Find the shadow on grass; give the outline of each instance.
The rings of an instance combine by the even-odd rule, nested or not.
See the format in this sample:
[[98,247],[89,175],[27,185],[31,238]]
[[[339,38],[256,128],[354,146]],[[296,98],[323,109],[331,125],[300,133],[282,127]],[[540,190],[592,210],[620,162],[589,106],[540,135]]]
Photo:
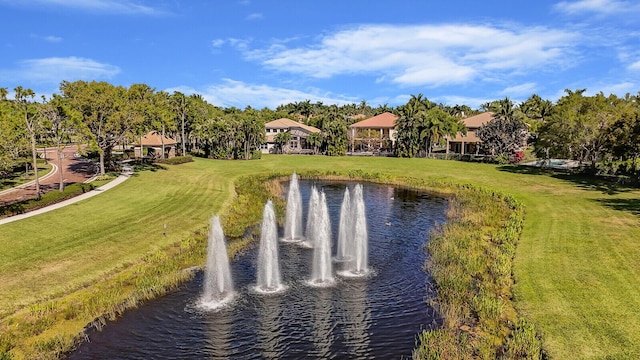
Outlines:
[[543,175],[569,182],[582,189],[601,192],[608,195],[613,195],[628,192],[638,188],[625,184],[620,184],[617,178],[607,178],[593,175],[573,173],[567,170],[561,170],[513,165],[506,165],[498,168],[500,171],[518,174],[535,175]]
[[139,176],[138,172],[147,171],[155,172],[159,170],[168,170],[167,166],[155,163],[138,163],[133,165],[134,172],[132,176]]
[[640,216],[640,199],[616,199],[602,198],[593,200],[605,206],[617,210],[627,212],[629,212],[634,215]]

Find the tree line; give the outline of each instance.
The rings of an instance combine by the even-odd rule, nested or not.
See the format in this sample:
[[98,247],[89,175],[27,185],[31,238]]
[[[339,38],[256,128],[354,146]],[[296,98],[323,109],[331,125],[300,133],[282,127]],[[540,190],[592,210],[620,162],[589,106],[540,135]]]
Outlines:
[[[333,156],[346,154],[349,145],[348,126],[361,119],[392,111],[397,117],[394,155],[401,157],[412,157],[442,150],[447,138],[467,131],[461,119],[487,111],[493,112],[493,120],[480,128],[476,134],[481,140],[480,149],[485,154],[509,157],[522,150],[522,144],[526,142],[539,158],[562,158],[578,160],[594,171],[637,176],[639,172],[640,140],[640,93],[620,98],[614,95],[584,96],[585,90],[566,90],[565,95],[554,103],[535,94],[517,105],[507,98],[485,103],[475,110],[465,105],[450,106],[432,102],[421,94],[411,96],[406,104],[395,107],[386,104],[372,107],[364,100],[358,104],[328,105],[308,100],[281,105],[275,109],[223,108],[208,103],[201,95],[159,91],[145,84],[136,84],[126,87],[93,81],[62,81],[58,94],[37,99],[33,90],[15,87],[13,99],[8,99],[8,90],[0,87],[0,176],[25,163],[35,164],[38,144],[48,144],[59,148],[73,141],[86,143],[98,153],[101,175],[113,165],[112,154],[117,147],[130,145],[149,131],[156,131],[178,140],[178,154],[189,154],[220,159],[250,159],[259,156],[259,148],[265,141],[265,123],[280,118],[289,118],[320,129],[321,133],[309,135],[307,142],[318,153]],[[274,141],[282,146],[292,139],[289,133],[279,133]]]

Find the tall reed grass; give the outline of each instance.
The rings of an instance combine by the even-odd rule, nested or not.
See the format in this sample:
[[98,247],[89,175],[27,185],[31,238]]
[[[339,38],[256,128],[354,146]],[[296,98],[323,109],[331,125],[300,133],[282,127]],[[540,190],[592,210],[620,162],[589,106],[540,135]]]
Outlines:
[[432,303],[442,318],[442,328],[426,331],[419,335],[413,355],[414,359],[539,359],[544,358],[540,337],[533,325],[519,317],[514,307],[512,289],[513,281],[512,270],[515,248],[524,223],[524,207],[512,197],[472,186],[460,186],[451,199],[447,215],[448,221],[433,231],[427,246],[430,256],[426,266],[437,286],[437,297]]

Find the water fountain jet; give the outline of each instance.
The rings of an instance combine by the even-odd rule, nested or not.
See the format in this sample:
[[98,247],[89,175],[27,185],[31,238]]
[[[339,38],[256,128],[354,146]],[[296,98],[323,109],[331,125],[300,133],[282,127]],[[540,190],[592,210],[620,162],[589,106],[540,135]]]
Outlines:
[[325,193],[321,192],[318,206],[318,217],[316,220],[314,228],[315,244],[314,248],[311,284],[317,286],[328,286],[334,283],[332,271],[331,254],[331,227],[328,208]]
[[339,233],[337,246],[336,261],[346,261],[350,259],[353,248],[351,245],[353,237],[353,220],[351,202],[349,189],[347,186],[344,191],[343,200],[341,206],[339,228]]
[[275,213],[272,201],[268,200],[264,207],[258,258],[257,263],[257,282],[256,291],[264,293],[269,293],[278,292],[284,289],[281,279],[279,264],[278,246],[277,239],[277,227]]
[[354,189],[354,195],[352,199],[353,229],[353,237],[352,241],[353,247],[353,258],[349,261],[343,274],[346,276],[365,276],[369,273],[368,264],[368,234],[364,200],[363,199],[363,189],[361,184],[357,184]]
[[298,242],[303,240],[302,204],[302,200],[298,180],[297,174],[294,172],[291,177],[287,198],[286,213],[284,234],[283,241],[288,242]]
[[217,309],[230,302],[234,295],[234,291],[233,287],[228,256],[225,245],[224,236],[219,217],[214,215],[210,222],[210,227],[207,251],[207,258],[204,276],[204,291],[200,303],[202,307],[209,309]]
[[319,217],[319,208],[320,196],[318,191],[316,187],[312,185],[311,193],[309,201],[308,209],[306,226],[305,231],[305,236],[306,240],[300,244],[308,248],[313,248],[315,244],[316,240],[316,236],[317,220]]

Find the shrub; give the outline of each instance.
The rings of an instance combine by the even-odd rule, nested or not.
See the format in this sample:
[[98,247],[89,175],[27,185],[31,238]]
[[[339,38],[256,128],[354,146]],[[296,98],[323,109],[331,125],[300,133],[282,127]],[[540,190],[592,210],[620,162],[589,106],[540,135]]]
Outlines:
[[160,159],[156,160],[156,163],[171,165],[177,165],[194,161],[192,157],[190,156],[178,156],[174,157],[165,159]]
[[503,165],[507,164],[511,161],[511,157],[509,154],[505,153],[501,153],[496,156],[495,157],[495,162],[496,162],[501,165]]
[[511,164],[515,164],[519,163],[523,160],[525,156],[524,152],[520,151],[518,151],[513,154],[512,155],[510,161]]
[[89,183],[77,183],[66,186],[63,192],[57,191],[51,191],[42,195],[40,200],[35,199],[31,199],[0,207],[0,218],[19,214],[45,207],[65,200],[76,196],[94,189],[94,185]]

